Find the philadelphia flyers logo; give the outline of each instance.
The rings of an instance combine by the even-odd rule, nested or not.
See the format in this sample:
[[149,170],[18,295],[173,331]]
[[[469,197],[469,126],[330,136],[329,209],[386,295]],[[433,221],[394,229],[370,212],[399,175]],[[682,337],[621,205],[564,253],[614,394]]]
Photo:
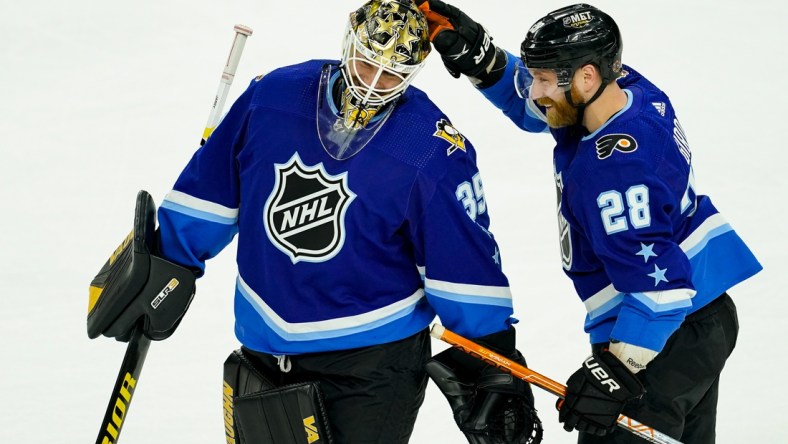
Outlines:
[[596,145],[597,156],[600,160],[605,159],[611,156],[614,150],[617,150],[623,153],[629,153],[635,151],[638,145],[636,141],[632,136],[625,134],[609,134],[597,140]]

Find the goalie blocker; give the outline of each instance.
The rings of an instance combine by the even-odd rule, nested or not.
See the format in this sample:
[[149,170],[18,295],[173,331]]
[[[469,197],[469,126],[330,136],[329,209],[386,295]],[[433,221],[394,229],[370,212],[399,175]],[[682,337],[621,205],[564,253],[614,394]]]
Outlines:
[[153,254],[156,250],[155,223],[156,207],[150,194],[143,190],[137,194],[133,229],[110,257],[90,284],[87,326],[88,336],[92,339],[102,335],[128,343],[134,327],[140,321],[143,334],[151,340],[164,340],[174,332],[187,309],[195,293],[195,276],[192,271],[163,259]]

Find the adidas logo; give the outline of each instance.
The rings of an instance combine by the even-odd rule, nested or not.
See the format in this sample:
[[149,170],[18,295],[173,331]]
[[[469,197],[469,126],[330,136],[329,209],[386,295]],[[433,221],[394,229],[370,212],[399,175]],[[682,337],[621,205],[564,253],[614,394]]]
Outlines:
[[666,106],[664,102],[653,102],[652,104],[662,117],[666,116],[665,115]]

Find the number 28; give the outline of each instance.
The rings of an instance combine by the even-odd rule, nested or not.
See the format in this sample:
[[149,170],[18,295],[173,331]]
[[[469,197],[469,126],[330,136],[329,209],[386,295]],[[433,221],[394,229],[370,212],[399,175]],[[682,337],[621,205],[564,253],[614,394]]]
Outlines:
[[[601,216],[604,227],[607,234],[611,234],[627,230],[630,224],[633,228],[637,229],[650,226],[651,220],[649,205],[649,196],[648,187],[642,184],[633,186],[626,191],[625,195],[627,208],[624,207],[624,199],[618,191],[612,190],[601,193],[597,198],[597,202],[598,206],[601,210]],[[628,209],[628,223],[627,216],[623,213]]]

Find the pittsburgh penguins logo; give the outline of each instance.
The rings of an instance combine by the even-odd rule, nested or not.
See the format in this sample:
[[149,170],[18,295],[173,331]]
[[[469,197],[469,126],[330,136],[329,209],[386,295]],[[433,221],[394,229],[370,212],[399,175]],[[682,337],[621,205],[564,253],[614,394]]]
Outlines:
[[436,122],[436,132],[432,135],[445,140],[451,144],[447,150],[447,155],[450,155],[458,149],[466,152],[465,137],[445,119],[441,119]]
[[609,134],[597,140],[596,145],[597,156],[600,160],[605,159],[611,156],[614,150],[617,150],[624,153],[629,153],[635,151],[638,145],[636,141],[632,136],[625,134]]
[[272,191],[265,205],[264,219],[267,236],[274,246],[289,256],[293,264],[299,261],[312,262],[321,262],[331,259],[341,250],[346,236],[344,220],[347,208],[356,196],[347,186],[347,172],[332,177],[324,169],[322,163],[310,167],[303,164],[296,152],[287,163],[274,165],[276,180]]

